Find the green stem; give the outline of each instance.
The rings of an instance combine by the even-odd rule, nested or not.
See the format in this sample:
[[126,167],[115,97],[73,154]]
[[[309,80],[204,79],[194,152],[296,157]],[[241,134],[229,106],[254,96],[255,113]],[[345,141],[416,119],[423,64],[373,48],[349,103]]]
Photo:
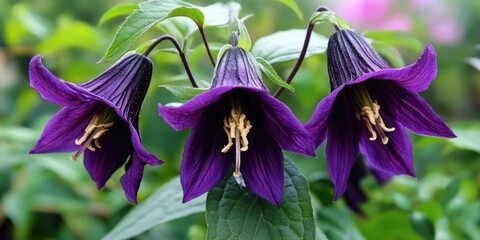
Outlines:
[[169,35],[165,35],[156,39],[143,54],[144,56],[148,56],[151,52],[157,45],[165,40],[169,41],[174,45],[178,52],[186,71],[190,81],[193,87],[198,88],[198,85],[195,80],[193,76],[190,68],[185,55],[182,51],[182,50],[179,44],[175,38]]

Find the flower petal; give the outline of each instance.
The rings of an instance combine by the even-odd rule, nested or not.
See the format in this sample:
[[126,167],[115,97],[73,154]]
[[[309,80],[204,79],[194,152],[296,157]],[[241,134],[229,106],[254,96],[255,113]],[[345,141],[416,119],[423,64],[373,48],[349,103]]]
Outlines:
[[[375,86],[376,89],[384,89],[384,91],[377,94],[381,94],[381,104],[384,104],[384,111],[389,111],[391,116],[395,116],[396,120],[409,129],[418,134],[430,136],[435,136],[439,137],[452,138],[456,137],[452,131],[433,110],[424,99],[417,94],[401,87],[393,83],[382,83],[381,87]],[[371,85],[375,84],[373,81]]]
[[335,200],[337,199],[344,193],[352,167],[355,162],[358,151],[358,141],[360,133],[360,126],[358,121],[355,116],[355,111],[346,94],[339,95],[332,108],[328,122],[328,139],[326,147],[326,155],[328,171],[336,190]]
[[128,124],[131,136],[131,139],[133,147],[134,152],[139,159],[145,163],[146,163],[153,166],[155,165],[159,165],[163,164],[163,161],[159,159],[154,155],[148,152],[144,147],[141,142],[141,141],[138,130],[138,119],[133,121],[135,121],[135,123],[130,123]]
[[80,138],[85,134],[85,129],[91,120],[96,108],[95,104],[90,105],[86,104],[78,107],[67,107],[62,109],[54,115],[52,119],[46,125],[37,143],[30,153],[40,153],[63,152],[69,152],[76,151],[81,147],[75,144],[75,140]]
[[259,196],[269,201],[278,207],[280,207],[282,198],[284,181],[284,173],[283,166],[284,158],[280,146],[277,144],[275,139],[265,131],[253,131],[253,128],[252,131],[249,135],[250,139],[249,149],[246,151],[241,153],[242,163],[240,168],[247,186],[250,190]]
[[127,124],[121,120],[117,120],[105,134],[98,139],[101,146],[100,150],[97,147],[95,151],[85,150],[84,155],[84,164],[91,177],[96,183],[98,189],[102,188],[113,173],[125,163],[132,150],[132,146],[130,140],[130,135]]
[[331,110],[333,106],[339,92],[343,89],[345,85],[342,85],[333,91],[318,104],[314,112],[312,117],[305,126],[305,128],[310,134],[314,144],[317,147],[321,145],[325,140],[327,136],[328,118],[329,120]]
[[401,86],[413,92],[419,92],[427,90],[431,82],[435,79],[437,72],[436,54],[434,49],[430,44],[426,44],[422,55],[414,64],[398,69],[390,69],[380,70],[366,74],[346,84],[349,85],[356,84],[371,79],[375,79],[390,80],[394,81]]
[[115,109],[122,118],[127,121],[139,115],[140,108],[148,88],[150,84],[153,66],[149,58],[141,54],[134,53],[120,60],[114,65],[94,79],[82,84],[78,86],[78,91],[84,91],[87,96],[95,97]]
[[227,142],[227,138],[225,133],[222,128],[223,124],[223,117],[224,110],[220,104],[216,104],[205,109],[204,113],[199,118],[192,128],[191,133],[187,140],[185,147],[181,168],[181,182],[184,193],[183,202],[187,202],[205,193],[222,181],[226,173],[232,164],[233,155],[234,151],[231,150],[225,154],[220,151]]
[[140,159],[138,155],[134,152],[128,161],[125,168],[126,170],[124,175],[120,179],[120,181],[124,190],[126,198],[131,202],[137,204],[137,196],[138,190],[140,186],[143,175],[145,163]]
[[37,55],[31,59],[29,68],[30,86],[38,91],[42,98],[58,105],[69,107],[73,107],[82,104],[82,102],[86,100],[86,97],[71,88],[71,84],[63,81],[54,76],[53,74],[44,67],[41,61],[43,56]]
[[[289,151],[311,156],[315,156],[315,148],[309,137],[309,134],[299,120],[294,115],[290,109],[286,105],[269,95],[267,91],[257,93],[258,98],[260,99],[252,101],[245,107],[248,109],[257,109],[261,108],[263,118],[255,122],[264,124],[260,126],[268,131],[264,133],[271,136],[273,141],[275,141],[280,145],[282,149]],[[247,117],[249,116],[247,112]]]
[[369,140],[370,134],[364,126],[360,140],[360,151],[365,154],[369,165],[379,170],[395,175],[403,174],[415,177],[413,164],[412,147],[407,134],[404,128],[404,126],[399,123],[394,121],[393,118],[386,114],[382,114],[382,117],[387,127],[393,127],[396,129],[392,132],[386,133],[387,137],[389,137],[389,141],[386,145],[382,143],[381,139],[377,138],[374,142]]
[[[209,90],[195,97],[186,103],[179,107],[168,107],[160,105],[158,107],[160,114],[164,119],[170,125],[177,130],[182,130],[192,126],[197,122],[202,115],[204,109],[208,106],[221,98],[225,94],[236,87],[218,87]],[[220,117],[223,119],[223,116]]]
[[381,170],[376,169],[372,167],[370,167],[370,171],[377,181],[378,183],[382,185],[387,183],[393,176],[393,175],[388,173]]

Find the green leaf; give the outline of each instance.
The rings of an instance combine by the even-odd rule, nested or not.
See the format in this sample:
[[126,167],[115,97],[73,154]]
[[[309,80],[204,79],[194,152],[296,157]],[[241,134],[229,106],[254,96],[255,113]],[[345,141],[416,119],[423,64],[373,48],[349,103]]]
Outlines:
[[287,6],[292,10],[293,10],[299,19],[303,20],[303,15],[298,6],[294,0],[276,0],[281,3],[282,3]]
[[365,37],[374,40],[383,42],[388,45],[400,47],[404,47],[417,53],[421,53],[423,50],[423,43],[419,40],[407,32],[393,31],[381,30],[376,31],[368,31],[363,34]]
[[412,226],[415,230],[418,233],[422,236],[424,240],[431,240],[435,239],[435,229],[432,222],[425,216],[422,214],[418,212],[414,212],[411,217],[411,220]]
[[213,26],[220,26],[227,25],[230,20],[230,14],[238,17],[240,9],[240,4],[236,2],[224,3],[218,3],[218,2],[211,5],[204,7],[198,7],[204,13],[205,19],[204,27]]
[[480,58],[470,57],[471,58],[467,58],[466,61],[468,63],[472,66],[478,71],[480,71]]
[[[294,60],[298,58],[302,49],[305,37],[306,30],[302,29],[291,29],[293,30],[280,31],[261,38],[256,41],[251,51],[254,56],[262,58],[269,62],[270,64],[292,60]],[[324,53],[328,43],[328,39],[321,35],[314,33],[312,33],[309,45],[305,56],[308,57],[318,54]]]
[[46,39],[39,45],[36,51],[45,54],[49,54],[65,49],[74,47],[79,48],[87,49],[95,51],[99,49],[100,39],[98,34],[95,29],[88,25],[83,22],[78,21],[74,21],[65,17],[60,20],[58,29]]
[[458,192],[459,192],[463,177],[462,176],[458,176],[453,179],[450,182],[447,186],[444,192],[441,200],[441,204],[444,209],[446,209],[447,208],[449,203],[454,199]]
[[455,133],[457,137],[453,139],[449,139],[450,142],[457,147],[463,149],[465,149],[473,151],[480,153],[480,144],[478,144],[478,139],[480,139],[480,125],[476,124],[458,124],[460,125],[453,126],[452,129],[454,133]]
[[115,36],[106,53],[99,62],[107,62],[118,58],[128,51],[133,44],[148,30],[154,25],[164,19],[176,8],[184,6],[190,6],[189,4],[175,0],[151,0],[140,4],[140,8],[136,10],[130,15],[126,19]]
[[[183,7],[176,9],[171,13],[169,14],[169,18],[163,21],[158,25],[161,30],[171,35],[181,44],[183,49],[188,46],[186,40],[191,38],[189,37],[200,28],[206,28],[214,26],[220,26],[228,24],[229,20],[229,14],[230,6],[233,6],[239,3],[222,4],[224,3],[217,3],[203,7]],[[183,16],[188,18],[174,18],[174,16]]]
[[317,225],[316,229],[316,233],[315,240],[328,240],[328,239],[325,235],[320,229],[320,227],[319,229]]
[[194,21],[197,26],[199,27],[203,27],[205,19],[204,14],[198,8],[190,7],[179,7],[170,12],[167,17],[169,18],[173,17],[177,17],[180,16],[189,18]]
[[314,24],[322,23],[327,22],[338,26],[342,29],[350,29],[350,27],[341,17],[330,11],[323,11],[321,12],[316,12],[311,16],[310,21]]
[[201,88],[196,88],[183,86],[169,85],[161,85],[158,87],[162,87],[166,89],[174,95],[182,100],[189,100],[194,97],[204,92],[209,89]]
[[182,202],[183,193],[178,176],[161,187],[151,196],[144,202],[135,207],[117,224],[115,228],[104,237],[103,240],[113,239],[117,240],[122,239],[127,239],[135,236],[157,225],[193,214],[205,211],[205,196],[203,196],[184,204]]
[[320,209],[317,214],[317,221],[318,226],[324,233],[328,239],[353,239],[360,240],[364,239],[364,238],[353,221],[351,216],[346,210],[341,208],[337,206],[328,206]]
[[371,44],[375,49],[392,67],[396,68],[400,68],[405,66],[405,63],[402,56],[401,55],[394,47],[383,42],[377,41],[375,41],[375,40],[371,42]]
[[104,14],[103,15],[99,21],[99,25],[101,25],[113,19],[118,17],[132,14],[133,12],[139,8],[139,4],[121,4],[111,8]]
[[256,60],[260,69],[270,80],[276,84],[293,92],[296,90],[292,87],[292,86],[281,79],[271,65],[264,59],[260,58],[256,58]]
[[279,209],[266,200],[255,195],[244,188],[239,187],[234,178],[230,177],[211,190],[208,194],[207,199],[207,210],[206,214],[207,226],[207,239],[315,239],[315,228],[308,184],[305,178],[291,160],[285,158],[285,178],[282,204]]
[[238,25],[239,32],[238,47],[239,47],[247,51],[250,51],[251,47],[251,40],[247,29],[243,22],[243,21],[238,19],[237,21]]

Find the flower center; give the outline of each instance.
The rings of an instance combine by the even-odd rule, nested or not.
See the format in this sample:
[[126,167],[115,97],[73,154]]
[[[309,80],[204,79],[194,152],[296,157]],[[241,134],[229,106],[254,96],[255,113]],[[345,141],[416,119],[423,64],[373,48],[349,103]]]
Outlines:
[[114,124],[112,120],[113,112],[112,110],[106,110],[103,114],[99,115],[94,115],[90,122],[85,129],[84,135],[80,138],[75,140],[75,144],[82,147],[74,154],[76,155],[71,156],[71,160],[77,160],[81,153],[88,149],[93,152],[97,150],[102,148],[99,142],[99,138],[105,134],[113,124]]
[[241,157],[241,151],[248,151],[248,141],[247,136],[249,132],[252,127],[249,120],[246,119],[246,115],[242,113],[240,108],[236,108],[235,104],[231,111],[230,116],[224,118],[224,123],[223,128],[228,138],[228,142],[221,151],[223,153],[227,153],[233,145],[233,139],[235,139],[235,170],[233,174],[236,180],[239,185],[245,187],[245,184],[242,175],[240,171]]
[[352,87],[353,91],[353,95],[357,104],[357,106],[360,110],[356,114],[357,118],[363,120],[368,130],[372,136],[368,139],[371,141],[375,141],[377,138],[377,134],[379,135],[383,144],[386,145],[390,139],[386,136],[385,132],[392,132],[396,129],[394,127],[390,128],[386,127],[386,126],[379,112],[380,106],[376,100],[372,100],[367,90],[363,84],[359,84],[359,85]]

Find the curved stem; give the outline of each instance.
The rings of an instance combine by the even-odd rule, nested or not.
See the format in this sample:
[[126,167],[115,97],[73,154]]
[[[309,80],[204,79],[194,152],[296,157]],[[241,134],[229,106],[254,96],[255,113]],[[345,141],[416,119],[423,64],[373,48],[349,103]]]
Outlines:
[[[309,22],[304,42],[303,47],[295,65],[287,79],[284,81],[289,85],[298,71],[305,57],[307,51],[314,25],[312,22]],[[277,98],[284,92],[285,88],[281,87],[274,93],[273,97]]]
[[209,58],[213,67],[215,67],[215,61],[211,52],[206,38],[205,33],[202,26],[201,28],[199,25],[198,29],[200,34],[202,38],[202,40],[204,44]]
[[[296,63],[287,79],[284,81],[289,85],[298,71],[305,57],[309,44],[312,32],[315,25],[312,21],[309,21],[302,50]],[[284,92],[285,88],[281,87],[274,93],[273,97],[277,98]],[[317,8],[315,12],[320,12],[331,11],[326,7],[322,6],[322,7]],[[335,28],[337,29],[340,27],[335,24]]]
[[198,88],[198,85],[195,80],[193,76],[186,58],[185,54],[183,53],[181,48],[179,44],[174,37],[173,37],[169,35],[165,35],[156,39],[143,54],[144,56],[148,56],[151,52],[157,45],[165,40],[168,40],[174,45],[178,52],[186,71],[190,81],[193,87]]

